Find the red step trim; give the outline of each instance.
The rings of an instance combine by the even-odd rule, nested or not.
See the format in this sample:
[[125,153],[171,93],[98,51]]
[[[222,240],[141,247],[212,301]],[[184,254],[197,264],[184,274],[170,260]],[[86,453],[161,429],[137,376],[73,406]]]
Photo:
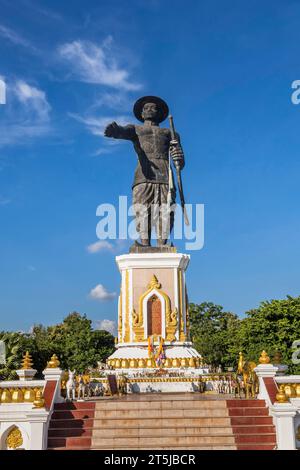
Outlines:
[[237,449],[238,450],[273,450],[276,446],[276,434],[272,419],[269,414],[265,401],[261,400],[227,400],[226,402]]

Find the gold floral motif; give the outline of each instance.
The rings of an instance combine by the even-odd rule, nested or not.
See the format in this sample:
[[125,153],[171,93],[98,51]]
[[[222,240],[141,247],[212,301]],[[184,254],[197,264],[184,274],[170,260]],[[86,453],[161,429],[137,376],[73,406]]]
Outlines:
[[155,277],[154,273],[149,284],[148,285],[148,290],[150,291],[154,289],[158,289],[158,291],[161,287],[161,283],[158,280],[156,276]]
[[19,428],[15,426],[14,426],[9,433],[6,439],[6,444],[7,448],[12,449],[16,449],[22,446],[23,442],[23,439],[22,434]]
[[132,314],[132,321],[134,336],[135,341],[139,342],[144,340],[144,334],[143,319],[143,315],[141,311],[140,312],[138,315],[135,310],[136,309],[133,309]]

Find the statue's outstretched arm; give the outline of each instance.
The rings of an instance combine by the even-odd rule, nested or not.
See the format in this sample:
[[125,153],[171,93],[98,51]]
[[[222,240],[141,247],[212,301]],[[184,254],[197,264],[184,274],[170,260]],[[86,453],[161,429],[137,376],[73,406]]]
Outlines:
[[136,136],[135,127],[135,126],[130,124],[125,126],[121,126],[116,123],[117,122],[113,122],[106,126],[104,133],[105,137],[110,137],[118,139],[134,140]]

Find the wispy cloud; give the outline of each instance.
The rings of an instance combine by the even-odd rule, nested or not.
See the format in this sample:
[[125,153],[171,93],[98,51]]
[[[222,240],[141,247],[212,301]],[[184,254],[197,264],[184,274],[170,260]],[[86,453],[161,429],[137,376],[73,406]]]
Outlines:
[[104,251],[112,251],[114,250],[114,246],[109,242],[104,240],[105,241],[98,241],[87,246],[87,251],[92,254],[99,253],[97,252]]
[[89,41],[78,40],[59,46],[58,53],[61,59],[68,63],[71,68],[70,76],[83,82],[98,85],[103,85],[114,88],[130,91],[134,91],[140,89],[141,85],[130,80],[130,72],[120,65],[112,50],[112,38],[108,37],[101,45],[97,45]]
[[11,43],[18,46],[21,46],[27,49],[31,50],[31,52],[38,52],[38,51],[35,46],[31,44],[28,40],[18,33],[10,28],[2,24],[0,24],[0,37],[1,37],[7,40]]
[[95,329],[98,330],[103,330],[107,331],[113,335],[115,335],[116,331],[116,322],[111,320],[105,319],[103,320],[101,320],[95,321]]
[[112,300],[116,297],[116,293],[114,292],[111,293],[107,291],[107,290],[102,284],[98,284],[90,291],[89,296],[91,299],[96,300],[103,301]]
[[44,122],[49,120],[49,115],[51,108],[47,100],[45,92],[35,87],[31,86],[25,82],[19,79],[16,84],[14,90],[17,97],[19,101],[31,111],[35,112],[37,116],[40,120]]
[[50,115],[51,107],[47,99],[45,92],[35,86],[30,85],[23,80],[18,80],[9,86],[7,92],[7,103],[4,108],[4,112],[0,124],[0,146],[16,144],[22,144],[30,139],[47,135],[50,131]]
[[0,206],[5,206],[11,203],[12,202],[11,199],[7,198],[4,197],[0,195]]

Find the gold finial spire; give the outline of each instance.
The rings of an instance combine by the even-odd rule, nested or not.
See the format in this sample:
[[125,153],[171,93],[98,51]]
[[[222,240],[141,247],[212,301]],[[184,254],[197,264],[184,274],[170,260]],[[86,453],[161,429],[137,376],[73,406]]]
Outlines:
[[53,354],[50,360],[47,365],[47,368],[58,368],[60,364],[60,360],[59,362],[58,358],[56,354]]
[[281,364],[282,362],[282,355],[280,351],[276,351],[273,358],[273,364]]
[[158,280],[156,276],[153,273],[153,275],[150,282],[148,286],[149,289],[155,289],[153,288],[160,289],[161,287],[161,285]]
[[259,363],[262,364],[269,364],[270,362],[270,358],[265,350],[263,350],[259,359]]
[[30,355],[28,351],[27,350],[23,357],[22,364],[22,369],[25,370],[32,369],[33,364],[31,355]]

